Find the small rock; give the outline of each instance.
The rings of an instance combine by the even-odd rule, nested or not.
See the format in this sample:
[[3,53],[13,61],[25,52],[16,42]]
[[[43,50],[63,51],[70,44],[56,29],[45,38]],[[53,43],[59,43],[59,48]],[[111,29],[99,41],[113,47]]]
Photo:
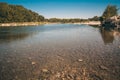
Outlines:
[[30,60],[33,58],[29,57],[27,58]]
[[16,74],[15,79],[18,79],[18,76]]
[[119,47],[120,49],[120,46]]
[[80,62],[84,61],[82,59],[78,59],[79,63]]
[[74,76],[72,74],[68,74],[67,77],[69,79],[74,79]]
[[78,71],[76,69],[72,69],[71,72],[76,73]]
[[56,76],[57,77],[59,78],[61,75],[60,73],[57,73]]
[[36,63],[37,62],[32,62],[32,65],[35,65]]
[[66,80],[63,76],[62,80]]
[[49,71],[46,69],[42,69],[42,72],[46,72],[45,73]]
[[9,61],[8,59],[7,63],[11,62]]
[[17,50],[14,50],[14,52],[17,52]]
[[100,69],[104,70],[108,70],[109,69],[105,66],[101,65],[100,66],[99,65]]
[[89,75],[92,79],[93,80],[103,80],[101,77],[95,74],[91,74]]
[[76,80],[83,80],[79,77],[76,77]]

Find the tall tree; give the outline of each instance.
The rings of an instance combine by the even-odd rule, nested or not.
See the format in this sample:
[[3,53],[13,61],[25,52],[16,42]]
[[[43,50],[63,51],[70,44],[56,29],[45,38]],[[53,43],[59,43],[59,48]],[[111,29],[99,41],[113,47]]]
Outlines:
[[113,16],[118,15],[118,8],[114,5],[108,5],[104,12],[103,13],[102,17],[105,19],[107,19]]

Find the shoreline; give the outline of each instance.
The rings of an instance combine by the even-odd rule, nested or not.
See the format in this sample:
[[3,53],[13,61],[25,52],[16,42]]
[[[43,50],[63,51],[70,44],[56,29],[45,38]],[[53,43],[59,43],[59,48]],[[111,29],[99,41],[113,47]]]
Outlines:
[[46,22],[13,22],[11,23],[0,23],[0,27],[5,27],[18,26],[36,26],[44,24],[49,24]]
[[79,24],[90,25],[97,26],[98,25],[99,26],[101,24],[100,21],[90,21],[86,22],[76,23],[73,24]]
[[[57,24],[61,22],[11,22],[13,23],[0,23],[0,27],[5,27],[18,26],[36,26],[44,24]],[[99,26],[100,25],[100,21],[90,21],[86,22],[81,22],[77,23],[79,22],[75,23],[63,23],[64,24],[81,24],[88,25]],[[61,24],[62,24],[62,23],[61,23]]]

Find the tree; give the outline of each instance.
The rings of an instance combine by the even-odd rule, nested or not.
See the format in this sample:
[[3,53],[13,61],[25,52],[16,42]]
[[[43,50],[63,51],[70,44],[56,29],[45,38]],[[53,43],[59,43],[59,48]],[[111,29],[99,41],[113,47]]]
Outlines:
[[118,10],[116,6],[114,5],[108,5],[104,12],[103,13],[102,17],[105,19],[107,19],[113,16],[118,15]]
[[99,21],[100,19],[100,17],[96,16],[92,17],[94,18],[87,18],[91,21]]
[[27,9],[20,5],[12,5],[5,3],[1,3],[0,1],[0,23],[13,22],[33,22],[44,21],[44,17],[35,12],[32,11]]

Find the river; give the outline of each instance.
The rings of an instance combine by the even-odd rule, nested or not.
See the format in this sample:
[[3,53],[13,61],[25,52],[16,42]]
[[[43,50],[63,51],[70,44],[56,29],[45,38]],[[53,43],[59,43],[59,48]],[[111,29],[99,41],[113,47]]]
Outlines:
[[114,31],[110,31],[102,30],[99,28],[86,25],[74,24],[48,24],[44,25],[37,26],[13,27],[1,27],[0,30],[0,80],[120,80],[120,32]]

